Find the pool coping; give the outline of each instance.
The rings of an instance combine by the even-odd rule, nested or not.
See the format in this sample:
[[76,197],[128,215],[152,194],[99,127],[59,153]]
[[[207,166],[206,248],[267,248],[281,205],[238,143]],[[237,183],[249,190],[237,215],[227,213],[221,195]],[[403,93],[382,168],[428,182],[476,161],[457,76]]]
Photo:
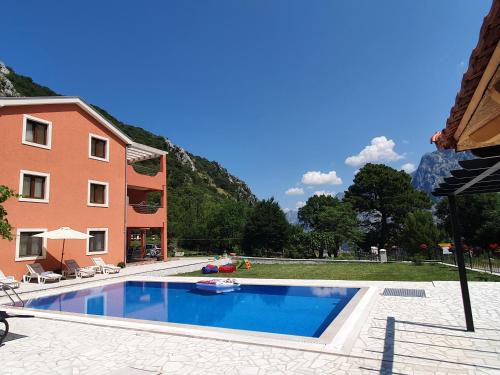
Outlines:
[[[166,322],[151,321],[117,317],[90,315],[80,313],[64,312],[5,306],[2,309],[13,314],[30,314],[37,318],[59,320],[93,325],[135,330],[205,339],[210,339],[285,348],[341,354],[348,355],[361,327],[362,317],[367,316],[376,296],[377,287],[357,285],[338,285],[338,281],[328,280],[255,279],[248,279],[242,278],[237,281],[243,285],[305,286],[314,287],[330,287],[353,288],[359,289],[337,316],[328,326],[318,338],[272,333]],[[38,298],[74,291],[129,281],[147,281],[189,283],[211,278],[196,277],[156,276],[135,275],[119,279],[102,280],[91,285],[87,284],[73,285],[55,290],[37,291],[26,293],[25,299]],[[359,284],[358,281],[351,284]]]

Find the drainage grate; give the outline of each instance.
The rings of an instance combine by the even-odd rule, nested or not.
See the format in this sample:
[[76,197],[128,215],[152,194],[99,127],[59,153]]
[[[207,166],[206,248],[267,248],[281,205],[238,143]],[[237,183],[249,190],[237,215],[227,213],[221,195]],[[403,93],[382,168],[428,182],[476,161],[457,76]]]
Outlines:
[[424,289],[415,289],[393,288],[385,288],[382,295],[385,296],[411,297],[415,297],[426,298],[426,294]]

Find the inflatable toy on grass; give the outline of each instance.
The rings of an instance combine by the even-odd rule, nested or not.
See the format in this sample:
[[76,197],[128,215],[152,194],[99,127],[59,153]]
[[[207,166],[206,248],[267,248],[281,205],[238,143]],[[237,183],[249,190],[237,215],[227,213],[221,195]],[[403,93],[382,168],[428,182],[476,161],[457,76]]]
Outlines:
[[219,272],[219,268],[215,265],[210,264],[208,265],[203,267],[202,269],[202,273],[205,274],[217,273]]
[[244,268],[248,270],[249,269],[251,268],[251,263],[246,259],[244,260],[240,260],[237,264],[236,268],[240,269]]
[[236,267],[234,265],[230,264],[226,264],[219,267],[219,273],[232,273],[236,271]]

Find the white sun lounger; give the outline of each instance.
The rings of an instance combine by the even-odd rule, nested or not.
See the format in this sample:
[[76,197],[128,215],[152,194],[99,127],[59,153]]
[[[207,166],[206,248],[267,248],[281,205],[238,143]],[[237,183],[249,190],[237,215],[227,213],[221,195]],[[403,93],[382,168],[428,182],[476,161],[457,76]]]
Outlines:
[[71,259],[69,259],[65,261],[67,268],[67,270],[63,271],[63,274],[67,277],[76,277],[81,278],[88,277],[92,277],[95,275],[96,271],[91,267],[81,267],[77,264],[75,260]]
[[36,278],[39,283],[44,283],[47,281],[60,281],[62,275],[57,274],[51,271],[45,271],[42,266],[38,263],[33,263],[35,264],[26,265],[28,269],[28,274],[23,276],[23,281],[28,283],[31,279]]
[[97,266],[99,274],[100,273],[109,273],[107,274],[115,273],[119,273],[121,269],[120,267],[112,265],[113,264],[106,264],[102,258],[98,257],[92,257],[93,263]]
[[20,284],[19,283],[13,276],[6,276],[0,269],[0,283],[6,284],[10,286],[12,288],[18,288]]

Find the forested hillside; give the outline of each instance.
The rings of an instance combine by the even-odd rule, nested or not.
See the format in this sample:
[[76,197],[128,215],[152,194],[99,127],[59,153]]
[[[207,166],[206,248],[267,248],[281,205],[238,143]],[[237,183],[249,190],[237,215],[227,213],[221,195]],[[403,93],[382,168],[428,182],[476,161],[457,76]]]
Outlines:
[[[176,241],[182,240],[180,244],[192,247],[221,245],[221,240],[213,242],[214,232],[219,233],[217,238],[237,238],[241,237],[240,229],[235,229],[235,223],[214,223],[213,217],[230,217],[238,222],[244,219],[249,208],[256,203],[256,198],[245,183],[231,174],[218,163],[190,153],[172,143],[166,136],[154,134],[140,127],[124,123],[116,118],[100,107],[93,105],[93,107],[118,128],[137,142],[168,151],[168,210],[169,238]],[[18,74],[11,68],[4,65],[0,62],[0,96],[53,96],[60,95],[49,88],[36,83],[29,77]],[[226,230],[218,227],[226,225]]]

